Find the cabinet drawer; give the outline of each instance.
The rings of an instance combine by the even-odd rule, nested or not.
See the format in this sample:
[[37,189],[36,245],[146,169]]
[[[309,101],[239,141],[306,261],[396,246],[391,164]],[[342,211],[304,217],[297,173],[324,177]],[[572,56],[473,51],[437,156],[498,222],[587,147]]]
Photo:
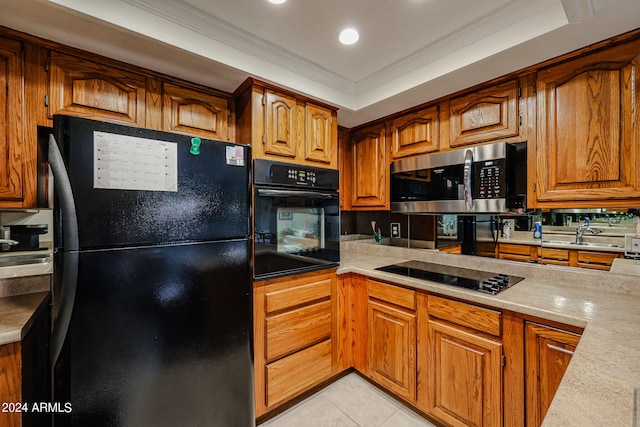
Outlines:
[[547,262],[547,259],[561,261],[569,261],[569,250],[558,249],[554,249],[542,248],[541,250],[541,254],[543,261]]
[[319,277],[303,278],[288,282],[286,288],[269,290],[265,291],[265,304],[266,312],[269,313],[300,305],[305,304],[331,296],[331,286],[332,280],[330,275],[323,275]]
[[578,267],[595,269],[604,270],[608,271],[613,262],[613,260],[619,256],[617,253],[603,253],[588,251],[578,251],[577,256],[577,261]]
[[501,243],[499,246],[499,250],[501,254],[505,253],[506,254],[522,255],[527,257],[531,256],[531,246],[527,245],[507,244]]
[[388,302],[412,310],[416,310],[416,304],[415,291],[414,291],[397,286],[387,284],[368,279],[367,282],[367,289],[369,297]]
[[322,340],[331,336],[331,301],[326,301],[279,314],[266,319],[266,344],[265,355],[268,361],[273,360]]
[[501,336],[501,313],[496,311],[461,302],[446,299],[434,296],[429,296],[427,304],[429,316],[436,317],[445,320],[483,332],[496,336]]
[[319,382],[330,377],[332,373],[331,348],[331,340],[327,340],[272,363],[266,365],[267,393],[267,407],[278,403]]

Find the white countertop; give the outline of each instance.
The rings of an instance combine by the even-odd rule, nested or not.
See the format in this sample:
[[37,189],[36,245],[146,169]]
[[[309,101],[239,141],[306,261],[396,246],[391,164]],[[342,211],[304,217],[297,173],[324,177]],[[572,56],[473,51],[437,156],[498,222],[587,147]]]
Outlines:
[[[633,389],[640,386],[640,280],[634,276],[564,267],[546,266],[485,258],[450,254],[427,250],[419,250],[376,245],[370,242],[353,241],[341,243],[341,263],[338,274],[353,272],[466,300],[584,328],[584,332],[544,421],[542,426],[629,426],[632,421]],[[378,271],[374,268],[413,259],[505,273],[525,277],[521,282],[495,296]]]

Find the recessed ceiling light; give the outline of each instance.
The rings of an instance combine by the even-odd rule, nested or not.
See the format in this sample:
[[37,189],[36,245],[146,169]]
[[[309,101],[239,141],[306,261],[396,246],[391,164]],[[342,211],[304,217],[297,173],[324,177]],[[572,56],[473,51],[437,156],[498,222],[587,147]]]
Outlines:
[[270,2],[274,4],[281,4],[287,1],[285,0],[267,0]]
[[359,34],[355,29],[351,28],[347,28],[340,32],[339,38],[340,42],[346,45],[350,45],[356,43],[359,39]]

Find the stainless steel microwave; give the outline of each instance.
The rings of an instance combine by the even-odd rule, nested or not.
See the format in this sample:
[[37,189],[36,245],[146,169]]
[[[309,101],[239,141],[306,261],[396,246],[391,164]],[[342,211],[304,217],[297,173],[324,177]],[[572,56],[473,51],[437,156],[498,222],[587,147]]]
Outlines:
[[391,166],[391,211],[410,214],[415,213],[447,213],[466,214],[499,213],[513,209],[526,208],[527,166],[527,157],[526,142],[510,143],[501,142],[453,150],[448,152],[422,155],[393,162]]

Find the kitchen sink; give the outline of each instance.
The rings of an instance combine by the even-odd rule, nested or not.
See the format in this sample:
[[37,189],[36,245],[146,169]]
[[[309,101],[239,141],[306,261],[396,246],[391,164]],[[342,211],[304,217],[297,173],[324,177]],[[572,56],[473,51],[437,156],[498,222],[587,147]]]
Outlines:
[[18,255],[0,256],[0,267],[6,267],[23,265],[38,264],[46,263],[52,261],[53,257],[51,253],[44,253],[42,254]]

